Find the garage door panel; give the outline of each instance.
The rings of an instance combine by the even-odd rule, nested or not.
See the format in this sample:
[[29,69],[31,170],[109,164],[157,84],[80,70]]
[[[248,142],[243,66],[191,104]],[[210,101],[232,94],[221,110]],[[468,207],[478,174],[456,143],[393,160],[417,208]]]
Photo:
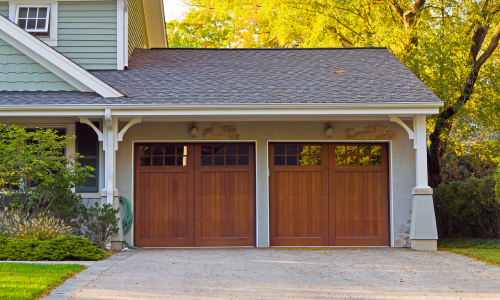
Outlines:
[[326,156],[321,156],[321,146],[305,144],[278,144],[279,150],[274,151],[274,146],[270,146],[270,214],[271,246],[318,246],[327,245],[328,237],[328,161]]
[[[270,195],[271,245],[276,246],[336,245],[341,246],[364,246],[389,245],[387,167],[387,145],[375,144],[325,144],[319,145],[295,144],[295,148],[291,144],[272,144],[269,149],[270,157]],[[288,145],[294,150],[289,156],[294,156],[295,149],[312,149],[318,150],[314,155],[318,160],[312,159],[313,155],[309,153],[307,159],[289,159]],[[294,164],[295,161],[310,162],[305,164]],[[275,153],[274,147],[279,147],[279,153]],[[298,152],[298,158],[305,154]]]
[[245,159],[249,157],[253,157],[254,153],[253,145],[236,146],[213,145],[211,149],[209,146],[197,146],[197,159],[201,161],[201,157],[205,157],[203,163],[197,164],[196,177],[199,188],[196,192],[197,196],[195,219],[196,225],[196,246],[255,246],[255,204],[254,163],[253,159]]

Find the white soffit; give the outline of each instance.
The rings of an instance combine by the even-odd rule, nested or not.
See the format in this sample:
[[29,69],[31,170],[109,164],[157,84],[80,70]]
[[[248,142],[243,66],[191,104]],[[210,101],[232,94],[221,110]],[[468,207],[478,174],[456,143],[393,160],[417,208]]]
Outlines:
[[144,11],[145,15],[146,25],[148,34],[149,48],[166,48],[167,46],[166,28],[164,15],[163,0],[143,0]]
[[81,92],[95,92],[104,97],[122,97],[123,95],[119,92],[81,67],[29,33],[19,27],[8,19],[0,15],[0,38],[20,51],[70,84]]

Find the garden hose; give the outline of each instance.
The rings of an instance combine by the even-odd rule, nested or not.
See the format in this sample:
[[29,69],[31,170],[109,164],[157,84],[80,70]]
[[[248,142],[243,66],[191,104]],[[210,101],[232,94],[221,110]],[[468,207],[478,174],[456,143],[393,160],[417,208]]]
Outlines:
[[[122,221],[123,235],[124,235],[129,232],[132,226],[133,222],[133,214],[131,204],[124,196],[120,196],[120,202],[123,204],[124,208],[124,215],[122,219]],[[123,244],[130,249],[142,249],[141,247],[137,247],[130,245],[124,238],[123,243]]]

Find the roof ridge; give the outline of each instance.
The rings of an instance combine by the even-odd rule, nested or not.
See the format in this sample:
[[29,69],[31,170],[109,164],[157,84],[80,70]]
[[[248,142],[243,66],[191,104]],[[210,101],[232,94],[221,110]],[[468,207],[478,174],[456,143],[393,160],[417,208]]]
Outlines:
[[140,51],[151,50],[214,50],[218,51],[222,50],[231,51],[241,51],[248,50],[252,51],[259,50],[265,51],[282,50],[296,50],[294,51],[301,50],[360,50],[367,49],[372,50],[389,49],[386,47],[320,47],[316,48],[162,48],[140,49],[135,49]]

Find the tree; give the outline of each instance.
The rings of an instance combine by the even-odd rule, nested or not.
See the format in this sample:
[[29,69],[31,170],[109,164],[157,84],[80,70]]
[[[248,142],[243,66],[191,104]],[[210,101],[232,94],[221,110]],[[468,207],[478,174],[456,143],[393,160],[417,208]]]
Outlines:
[[33,132],[27,132],[24,128],[13,125],[9,126],[0,124],[0,179],[1,197],[0,206],[9,207],[24,220],[50,214],[64,219],[73,217],[67,210],[72,210],[79,202],[72,202],[75,198],[74,188],[80,183],[84,182],[86,177],[92,177],[93,167],[82,167],[78,160],[79,154],[65,156],[64,151],[68,143],[72,138],[58,134],[54,129],[38,129]]
[[500,110],[499,70],[500,62],[497,49],[500,36],[500,5],[498,0],[356,0],[349,1],[331,0],[186,0],[194,8],[188,14],[211,14],[213,22],[223,21],[231,47],[340,47],[385,46],[394,54],[444,102],[444,106],[437,115],[428,119],[429,140],[428,157],[430,186],[437,187],[441,181],[441,164],[444,157],[450,153],[466,152],[472,157],[497,161],[500,153],[498,130],[500,123],[498,117]]

